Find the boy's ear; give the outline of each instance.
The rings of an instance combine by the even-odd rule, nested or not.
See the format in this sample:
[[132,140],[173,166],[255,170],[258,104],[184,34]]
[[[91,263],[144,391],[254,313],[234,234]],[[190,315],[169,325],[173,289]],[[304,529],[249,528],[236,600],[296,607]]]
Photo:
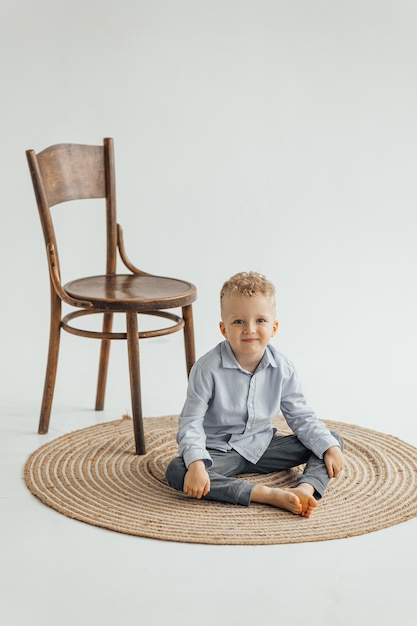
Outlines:
[[220,320],[219,325],[220,331],[222,335],[226,338],[227,338],[227,334],[225,326],[223,322],[221,321]]
[[278,330],[279,324],[278,320],[275,320],[273,324],[272,331],[272,337],[276,334]]

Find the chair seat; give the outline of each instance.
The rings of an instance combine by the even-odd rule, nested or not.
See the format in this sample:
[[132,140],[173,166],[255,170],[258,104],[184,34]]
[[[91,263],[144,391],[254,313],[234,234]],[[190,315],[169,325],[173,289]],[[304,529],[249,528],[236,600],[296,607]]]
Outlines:
[[102,275],[77,279],[69,282],[63,287],[67,294],[76,299],[90,301],[94,307],[101,310],[118,311],[134,310],[141,311],[146,311],[187,306],[196,300],[196,289],[194,285],[185,281],[151,275],[124,274]]

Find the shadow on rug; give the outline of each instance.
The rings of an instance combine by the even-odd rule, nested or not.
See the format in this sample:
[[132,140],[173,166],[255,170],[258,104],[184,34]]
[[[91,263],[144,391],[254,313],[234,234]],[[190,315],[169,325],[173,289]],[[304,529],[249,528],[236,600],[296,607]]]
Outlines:
[[[29,457],[25,467],[25,481],[31,492],[47,505],[69,517],[117,532],[162,540],[192,543],[242,545],[279,544],[330,540],[369,533],[407,520],[417,515],[416,479],[417,465],[417,449],[395,437],[340,422],[326,421],[327,426],[341,435],[345,443],[346,468],[342,476],[331,482],[313,516],[308,519],[264,505],[253,504],[249,507],[190,499],[169,487],[164,480],[165,467],[177,453],[176,441],[177,416],[145,418],[145,431],[148,453],[141,457],[134,455],[132,420],[123,419],[86,428],[60,437],[42,446]],[[251,475],[248,480],[273,486],[290,486],[295,483],[297,470],[264,476]],[[274,423],[281,433],[290,433],[283,418],[275,418]]]

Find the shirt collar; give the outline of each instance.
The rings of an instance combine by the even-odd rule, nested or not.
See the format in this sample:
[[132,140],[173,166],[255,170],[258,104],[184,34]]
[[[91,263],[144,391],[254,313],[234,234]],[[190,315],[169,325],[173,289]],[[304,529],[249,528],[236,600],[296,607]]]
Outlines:
[[[227,368],[242,369],[236,359],[231,348],[229,341],[225,339],[220,345],[222,367]],[[277,363],[271,350],[267,345],[264,355],[257,368],[256,371],[257,372],[269,366],[273,367],[277,367]]]

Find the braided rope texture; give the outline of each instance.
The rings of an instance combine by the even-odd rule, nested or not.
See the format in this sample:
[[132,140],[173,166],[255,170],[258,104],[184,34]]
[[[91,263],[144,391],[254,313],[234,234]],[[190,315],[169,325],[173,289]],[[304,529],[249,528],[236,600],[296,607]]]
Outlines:
[[[191,543],[227,545],[259,545],[310,542],[345,538],[375,531],[403,522],[417,516],[417,449],[396,437],[341,422],[326,421],[326,425],[344,438],[346,467],[341,477],[332,481],[313,515],[308,519],[265,505],[253,504],[249,507],[191,499],[167,486],[164,476],[166,466],[177,453],[175,437],[178,420],[177,416],[145,418],[145,434],[148,453],[143,456],[134,455],[132,420],[126,418],[93,426],[64,435],[42,446],[31,454],[25,466],[24,478],[29,490],[46,505],[71,518],[116,532],[155,539]],[[244,476],[253,483],[282,487],[294,485],[297,474],[303,469],[296,468],[290,471],[260,476],[256,475]],[[273,420],[280,433],[290,432],[281,416]]]

